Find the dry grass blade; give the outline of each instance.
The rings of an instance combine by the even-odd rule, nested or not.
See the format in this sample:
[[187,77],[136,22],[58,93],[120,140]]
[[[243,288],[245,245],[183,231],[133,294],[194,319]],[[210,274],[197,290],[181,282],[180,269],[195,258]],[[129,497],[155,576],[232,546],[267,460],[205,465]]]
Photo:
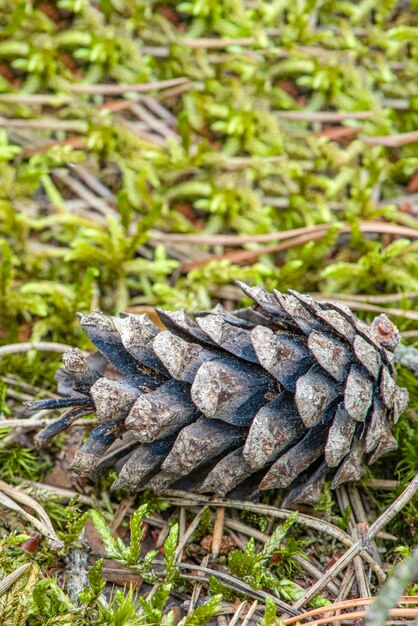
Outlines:
[[39,516],[45,525],[53,535],[55,532],[50,519],[48,515],[41,505],[34,499],[27,494],[14,487],[12,487],[3,481],[0,480],[0,490],[4,493],[12,498],[18,502],[33,509]]
[[31,563],[26,563],[21,566],[12,572],[0,581],[0,596],[4,594],[15,582],[17,580],[31,567]]
[[77,498],[80,503],[93,507],[94,506],[94,502],[92,498],[88,496],[84,495],[72,490],[61,488],[54,486],[44,484],[39,482],[27,480],[22,480],[22,486],[28,486],[36,490],[43,492],[48,496],[65,502]]
[[[3,481],[0,481],[0,503],[4,506],[23,516],[29,521],[48,539],[53,550],[60,550],[64,544],[56,534],[50,519],[48,515],[41,505],[34,499],[18,489],[9,485]],[[40,519],[33,516],[15,502],[18,502],[30,508],[36,512]]]

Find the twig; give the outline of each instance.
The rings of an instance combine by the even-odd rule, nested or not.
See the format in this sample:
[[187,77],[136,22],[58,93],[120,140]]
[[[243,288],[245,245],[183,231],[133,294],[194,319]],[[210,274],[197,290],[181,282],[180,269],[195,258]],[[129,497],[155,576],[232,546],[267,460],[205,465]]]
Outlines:
[[354,138],[358,134],[364,130],[364,127],[359,125],[354,127],[335,126],[326,128],[320,131],[314,132],[312,136],[322,137],[326,137],[333,141],[342,141]]
[[246,37],[248,38],[231,38],[227,39],[215,38],[197,38],[189,39],[183,38],[180,43],[183,46],[192,49],[220,49],[232,46],[249,46],[254,45],[255,41],[254,38]]
[[132,102],[130,105],[130,109],[135,115],[149,126],[149,128],[159,133],[163,137],[170,137],[175,140],[179,142],[179,135],[166,125],[166,123],[158,119],[153,115],[149,112],[139,103]]
[[406,203],[413,203],[418,202],[418,193],[411,193],[399,196],[390,198],[379,202],[379,206],[386,206],[389,204],[393,204],[397,206],[400,206]]
[[[250,166],[260,164],[260,165],[280,163],[285,159],[282,155],[277,155],[269,157],[256,156],[242,157],[244,156],[233,157],[225,157],[219,161],[219,166],[228,170],[233,170],[246,168]],[[288,203],[287,199],[286,201],[287,205]],[[300,165],[300,162],[297,163]]]
[[[271,598],[278,608],[291,614],[292,615],[298,615],[299,611],[281,600],[261,590],[256,590],[246,583],[227,574],[221,571],[203,567],[187,563],[181,563],[177,565],[181,569],[185,569],[203,573],[221,580],[224,585],[241,593],[245,593],[254,599],[258,599],[264,602],[266,598]],[[182,575],[185,577],[195,580],[202,580],[197,575]]]
[[32,396],[43,390],[42,388],[29,384],[22,380],[18,376],[12,375],[2,376],[3,382],[11,386],[15,386],[20,388],[25,391],[31,394]]
[[178,544],[182,543],[184,535],[186,531],[186,509],[184,506],[180,506],[179,515],[179,525],[178,540]]
[[[324,613],[328,613],[343,609],[351,608],[355,606],[366,606],[371,604],[376,599],[370,596],[363,598],[357,598],[345,601],[339,602],[313,609],[296,617],[287,618],[283,623],[287,626],[289,626],[294,623],[303,619],[307,619]],[[418,604],[418,596],[402,596],[399,600],[399,604]]]
[[247,626],[249,625],[251,620],[257,609],[258,604],[258,600],[255,600],[249,609],[243,621],[242,622],[241,626]]
[[197,88],[199,84],[194,84],[190,82],[187,83],[178,85],[178,86],[158,92],[159,93],[154,96],[160,100],[167,98],[172,98],[177,96],[193,88],[193,87]]
[[[210,506],[221,506],[238,510],[245,510],[265,515],[284,520],[288,519],[293,512],[288,510],[275,508],[271,506],[235,500],[214,500],[195,494],[172,489],[170,490],[164,490],[162,493],[171,503],[180,506],[200,506],[203,504]],[[299,514],[295,522],[302,524],[319,532],[324,532],[337,539],[344,545],[349,546],[356,545],[348,534],[332,524],[314,517],[303,514]],[[363,552],[361,556],[367,561],[381,582],[387,577],[385,573],[368,552]]]
[[[190,603],[188,611],[188,615],[190,615],[193,611],[195,605],[199,598],[201,591],[202,587],[202,583],[198,583],[194,586],[190,601]],[[201,562],[200,566],[206,568],[208,564],[209,559],[209,555],[205,555],[207,556],[204,556]],[[204,580],[204,576],[202,575],[203,580]]]
[[78,594],[88,586],[88,569],[89,544],[84,536],[84,528],[78,538],[78,543],[80,543],[82,547],[71,547],[68,552],[68,555],[66,559],[68,565],[66,573],[66,589],[71,600],[76,603],[79,603]]
[[116,533],[116,532],[127,513],[130,508],[134,502],[135,498],[134,496],[126,496],[120,503],[115,513],[109,526],[109,528],[112,533]]
[[293,606],[298,609],[320,592],[326,585],[328,581],[333,579],[337,575],[359,554],[367,549],[367,542],[371,540],[404,506],[408,503],[418,490],[418,474],[409,484],[403,492],[382,514],[371,526],[366,534],[351,546],[345,553],[324,575],[321,580],[317,581]]
[[208,507],[204,506],[195,517],[185,532],[180,541],[176,549],[175,555],[176,561],[181,561],[184,549],[188,541],[199,525],[202,517]]
[[[354,485],[348,485],[347,491],[352,510],[357,523],[356,531],[358,538],[360,533],[363,534],[367,530],[369,521],[368,521],[359,489]],[[381,563],[381,561],[376,542],[372,539],[371,544],[372,552],[374,557],[377,562]],[[364,595],[366,596],[370,594],[369,593]]]
[[[310,626],[319,626],[324,624],[335,623],[341,622],[347,620],[360,620],[366,616],[366,611],[354,611],[347,613],[343,613],[337,616],[326,617],[311,621],[307,622]],[[418,616],[418,609],[410,609],[406,608],[404,609],[392,609],[389,613],[392,617],[407,618],[412,618]],[[377,624],[373,624],[373,626],[377,626]]]
[[410,132],[402,133],[391,135],[383,136],[365,137],[361,137],[362,141],[370,145],[379,145],[387,147],[395,148],[400,147],[414,143],[418,142],[418,131],[412,131]]
[[354,569],[350,565],[346,570],[342,579],[340,589],[336,599],[339,603],[345,600],[349,593],[351,589],[354,582],[355,576]]
[[365,487],[378,490],[389,491],[394,491],[399,487],[400,483],[399,481],[387,479],[369,479],[363,483]]
[[[363,561],[360,556],[356,556],[353,561],[354,565],[354,570],[357,582],[358,589],[361,597],[367,597],[371,594],[367,584],[365,570],[363,565]],[[350,505],[347,489],[343,486],[335,491],[341,512],[344,516],[344,513]],[[352,512],[348,524],[353,539],[358,538],[357,532],[357,528]]]
[[152,96],[141,96],[140,99],[147,107],[147,108],[173,128],[177,128],[177,120],[175,116],[165,107]]
[[296,246],[303,245],[312,241],[317,240],[323,237],[325,233],[324,231],[308,233],[307,234],[292,238],[281,243],[251,250],[227,252],[221,255],[215,255],[193,261],[187,262],[182,264],[179,269],[180,272],[188,272],[192,270],[203,266],[215,260],[227,260],[233,263],[247,263],[252,261],[262,255],[267,254],[276,253]]
[[212,540],[212,558],[215,559],[219,555],[223,536],[224,529],[225,513],[225,508],[221,507],[216,510],[214,526]]
[[31,401],[33,398],[33,396],[29,394],[23,392],[19,392],[13,389],[8,388],[6,391],[7,397],[10,398],[22,401]]
[[407,346],[401,343],[397,347],[394,353],[395,359],[396,362],[412,371],[418,376],[418,349],[411,346]]
[[418,576],[418,548],[415,548],[412,552],[410,557],[398,564],[390,578],[384,585],[375,601],[367,612],[365,626],[384,626],[388,615],[392,612],[389,610],[399,602],[399,598],[406,586]]
[[[264,543],[269,540],[269,536],[256,529],[250,527],[237,520],[229,518],[225,518],[225,526],[229,529],[233,529],[246,535],[254,538]],[[309,574],[315,579],[319,579],[322,577],[322,573],[311,561],[301,556],[295,555],[291,558],[296,562]],[[331,581],[328,585],[329,590],[336,596],[338,593],[338,588],[336,584]],[[225,509],[217,509],[221,511]]]
[[[172,504],[180,506],[199,506],[206,504],[209,506],[230,508],[231,509],[242,510],[269,516],[283,520],[287,520],[294,512],[289,510],[272,507],[268,505],[251,503],[246,501],[222,499],[213,499],[209,498],[189,492],[184,492],[179,490],[169,489],[162,492]],[[315,517],[299,513],[294,523],[305,525],[319,532],[324,532],[335,538],[345,545],[349,546],[353,545],[353,540],[349,535],[336,526],[328,522]]]
[[282,119],[302,121],[312,122],[333,123],[351,119],[356,120],[362,120],[371,118],[375,115],[374,111],[337,112],[317,111],[319,112],[299,111],[276,111],[276,114]]
[[83,181],[93,191],[103,198],[108,202],[114,204],[116,203],[116,196],[92,174],[86,167],[79,165],[69,165],[69,168],[73,170]]
[[25,148],[22,152],[22,158],[28,158],[35,155],[44,153],[49,151],[51,148],[59,146],[70,146],[73,148],[78,148],[80,149],[85,147],[86,141],[85,137],[73,137],[60,141],[51,141],[32,148]]
[[170,526],[167,520],[164,524],[159,533],[156,541],[155,544],[156,549],[158,549],[162,547],[164,543],[166,538],[168,537],[170,530]]
[[87,125],[85,122],[77,120],[58,120],[54,118],[50,119],[45,118],[43,119],[22,119],[0,118],[0,127],[9,128],[17,128],[41,130],[62,131],[69,132],[86,133],[87,129]]
[[319,299],[333,299],[350,300],[359,302],[363,302],[371,304],[385,304],[395,302],[400,302],[403,300],[410,300],[418,298],[418,292],[415,291],[408,292],[396,293],[380,295],[358,294],[330,293],[329,294],[322,292],[308,292],[313,297]]
[[[354,311],[360,311],[378,313],[384,313],[394,317],[401,317],[415,321],[418,321],[418,313],[414,311],[410,311],[396,308],[385,307],[381,307],[374,305],[370,304],[366,304],[355,301],[353,301],[348,298],[343,298],[342,301],[346,304]],[[340,298],[333,298],[334,300],[338,300]],[[322,298],[318,298],[319,300]]]
[[[33,419],[34,416],[26,419],[8,419],[0,420],[0,428],[4,427],[9,428],[19,428],[26,429],[41,428],[51,424],[54,420],[50,418],[41,418]],[[80,423],[84,426],[98,425],[97,417],[92,419],[84,420]],[[68,426],[70,428],[74,426],[79,424],[78,419]],[[51,413],[53,409],[43,410],[42,413]],[[84,416],[80,415],[79,417],[80,419]]]
[[111,216],[115,215],[115,210],[110,206],[101,198],[98,197],[80,182],[73,177],[65,170],[59,170],[57,169],[53,171],[53,176],[58,179],[63,183],[74,193],[83,200],[87,202],[88,205],[92,207],[105,216]]
[[236,626],[241,615],[248,601],[244,601],[239,605],[231,619],[229,623],[229,626]]
[[[340,222],[335,222],[308,227],[304,227],[256,235],[209,235],[166,233],[152,230],[150,233],[151,237],[151,241],[174,242],[202,245],[216,245],[241,246],[246,243],[265,243],[271,241],[289,239],[296,236],[319,232],[326,233],[331,226],[341,225],[340,233],[350,233],[351,229],[350,225]],[[364,233],[375,233],[386,234],[414,239],[418,239],[418,230],[397,224],[374,220],[363,220],[359,222],[359,229]]]
[[401,336],[405,339],[416,339],[418,336],[418,330],[411,330],[409,331],[402,331]]
[[136,93],[146,93],[150,91],[169,88],[185,84],[190,82],[188,78],[184,77],[179,77],[177,78],[147,83],[119,85],[101,84],[88,85],[84,84],[74,84],[69,86],[70,91],[74,93],[102,95],[122,95],[129,92]]
[[8,102],[21,104],[36,105],[61,106],[70,102],[73,101],[73,97],[62,94],[58,95],[54,94],[33,94],[11,93],[0,93],[0,102]]
[[25,352],[32,350],[63,353],[72,348],[72,346],[65,344],[54,342],[24,342],[20,343],[10,344],[0,347],[0,357],[10,354],[13,354]]

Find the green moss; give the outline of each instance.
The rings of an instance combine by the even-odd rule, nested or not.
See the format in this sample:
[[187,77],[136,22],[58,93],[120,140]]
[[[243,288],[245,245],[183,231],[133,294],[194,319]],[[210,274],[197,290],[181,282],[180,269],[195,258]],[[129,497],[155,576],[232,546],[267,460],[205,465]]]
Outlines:
[[[174,0],[65,0],[53,1],[0,0],[0,117],[14,120],[1,122],[0,145],[0,343],[47,340],[88,347],[75,316],[99,306],[109,313],[150,305],[171,308],[206,309],[219,300],[239,306],[236,293],[227,289],[236,279],[263,284],[270,288],[355,294],[404,294],[397,307],[414,312],[417,302],[405,294],[418,290],[416,241],[363,233],[362,220],[380,220],[417,230],[418,221],[413,193],[418,167],[418,142],[393,147],[369,143],[374,136],[397,136],[418,128],[418,89],[415,76],[418,51],[418,4],[413,0],[406,9],[393,1],[314,1]],[[395,431],[401,449],[373,467],[374,477],[407,479],[417,471],[416,438],[417,380],[402,369],[399,383],[408,387],[411,397],[410,413],[402,417]],[[1,359],[0,374],[53,392],[61,355],[30,350],[25,354],[8,354]],[[309,235],[274,251],[268,243],[245,243],[239,247],[170,241],[164,233],[254,236],[326,223],[326,233],[318,239]],[[36,592],[29,573],[18,587],[39,598],[33,622],[83,624],[75,605],[49,576]],[[45,458],[22,444],[0,448],[1,478],[40,478]],[[144,96],[126,88],[121,95],[103,94],[101,86],[134,85],[180,78],[189,81],[171,91],[151,90],[154,110]],[[284,597],[295,598],[299,590],[282,580],[295,574],[293,557],[301,542],[289,543],[273,582]],[[130,593],[99,614],[102,623],[137,623],[131,618],[139,603]],[[262,563],[254,579],[254,565],[260,554],[249,548],[246,562],[241,552],[230,560],[256,586],[268,580],[268,568]],[[401,542],[411,542],[418,514],[413,500],[392,525]],[[174,616],[163,611],[168,585],[143,610],[146,616],[140,623],[170,624]],[[336,517],[330,492],[325,489],[320,514],[344,526],[347,520]],[[9,400],[5,383],[0,387],[1,413],[11,417],[21,402]],[[118,497],[108,495],[109,475],[99,485],[104,508],[109,515]],[[55,503],[44,503],[57,525],[65,527],[66,512]],[[101,580],[98,564],[90,580],[89,602],[95,603]],[[199,624],[216,611],[217,599],[185,623]],[[316,112],[344,113],[340,122],[319,122]],[[393,316],[401,331],[416,329],[416,320]],[[143,111],[162,127],[157,133],[143,124]],[[380,511],[396,494],[373,497]],[[263,624],[274,623],[276,613],[268,605]],[[265,517],[245,519],[265,530]],[[220,584],[212,582],[212,590],[229,597]],[[77,522],[68,543],[77,540]],[[144,503],[155,505],[155,498],[144,496]],[[297,119],[297,113],[310,114],[312,119]],[[154,104],[165,107],[161,118]],[[233,252],[249,253],[244,261]]]
[[[16,337],[23,324],[28,324],[34,336],[75,341],[74,313],[98,304],[111,313],[133,304],[155,304],[173,308],[207,306],[219,287],[238,277],[267,283],[275,287],[362,293],[416,290],[416,244],[397,242],[388,246],[370,242],[359,236],[358,219],[386,219],[415,228],[418,223],[413,211],[392,200],[405,194],[407,185],[418,166],[416,143],[396,149],[370,145],[361,138],[407,132],[418,126],[417,91],[413,69],[418,29],[416,13],[396,10],[393,3],[323,3],[259,2],[248,7],[242,0],[218,0],[209,6],[199,1],[178,3],[61,1],[57,3],[2,2],[0,49],[0,114],[20,120],[50,120],[52,129],[5,129],[0,136],[0,230],[13,251],[4,244],[1,314],[7,342]],[[179,232],[258,234],[324,223],[336,224],[325,239],[259,257],[245,267],[227,260],[190,271],[177,271],[182,261],[173,248],[153,245],[150,228]],[[135,84],[169,79],[183,76],[191,81],[183,92],[161,101],[171,116],[167,135],[141,137],[131,125],[139,120],[129,113],[130,101],[143,106],[139,97],[128,93],[119,99],[129,108],[121,112],[106,108],[108,97],[71,92],[72,86],[105,83]],[[281,118],[280,110],[312,111],[327,110],[348,112],[338,127],[355,133],[350,140],[339,142],[317,134],[323,127],[317,122]],[[59,167],[96,195],[96,205],[73,211],[69,202],[80,199],[56,173]],[[109,193],[101,199],[68,164],[84,166]],[[203,41],[187,47],[182,43],[197,38],[239,38],[238,43],[213,50]],[[345,220],[352,224],[351,244],[338,238],[338,222]],[[46,93],[49,106],[29,103],[28,95]],[[365,119],[350,119],[350,112],[372,111]],[[220,251],[205,247],[200,254]]]

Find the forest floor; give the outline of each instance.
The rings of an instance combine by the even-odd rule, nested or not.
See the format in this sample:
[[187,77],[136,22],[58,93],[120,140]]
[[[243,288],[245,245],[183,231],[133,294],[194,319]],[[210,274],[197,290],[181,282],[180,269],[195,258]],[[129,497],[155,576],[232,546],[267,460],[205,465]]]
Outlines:
[[[85,416],[43,450],[33,448],[35,432],[58,415],[53,411],[29,414],[24,402],[56,396],[55,374],[69,345],[92,350],[77,321],[76,311],[153,313],[153,306],[194,311],[220,303],[229,310],[246,302],[233,282],[237,279],[278,289],[331,295],[367,320],[385,311],[396,324],[405,343],[418,343],[418,2],[273,0],[185,0],[179,3],[148,0],[0,0],[0,624],[201,625],[210,621],[220,626],[290,624],[361,623],[368,604],[395,566],[392,620],[403,624],[417,615],[418,586],[413,583],[418,527],[418,381],[410,371],[399,367],[398,383],[407,387],[412,401],[393,431],[400,447],[373,466],[363,481],[332,491],[327,482],[319,506],[292,512],[280,508],[282,493],[270,493],[256,501],[215,500],[173,490],[159,499],[149,491],[130,496],[108,491],[116,473],[112,470],[93,481],[77,477],[66,469],[96,416]],[[384,624],[389,606],[369,618],[368,626]]]

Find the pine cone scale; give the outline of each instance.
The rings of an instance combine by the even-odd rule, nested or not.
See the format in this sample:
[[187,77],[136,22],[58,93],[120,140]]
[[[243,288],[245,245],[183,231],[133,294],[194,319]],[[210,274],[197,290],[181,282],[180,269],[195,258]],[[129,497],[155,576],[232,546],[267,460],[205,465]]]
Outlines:
[[392,353],[400,334],[385,316],[378,316],[370,326],[359,320],[345,304],[322,301],[294,292],[283,294],[241,284],[243,292],[255,302],[254,307],[229,313],[220,307],[190,317],[184,312],[157,311],[167,330],[161,330],[142,314],[109,319],[99,311],[80,316],[82,327],[101,353],[122,375],[110,377],[93,367],[76,348],[63,357],[66,373],[72,381],[71,397],[34,404],[38,407],[68,408],[65,414],[36,436],[41,445],[93,408],[101,425],[92,430],[73,460],[72,469],[90,475],[114,462],[121,469],[114,487],[134,491],[148,485],[157,491],[178,483],[202,493],[224,495],[243,485],[253,491],[279,487],[290,488],[287,501],[293,504],[302,501],[312,503],[328,473],[334,473],[334,486],[363,476],[365,454],[370,464],[397,444],[389,428],[408,404],[407,391],[397,387]]

